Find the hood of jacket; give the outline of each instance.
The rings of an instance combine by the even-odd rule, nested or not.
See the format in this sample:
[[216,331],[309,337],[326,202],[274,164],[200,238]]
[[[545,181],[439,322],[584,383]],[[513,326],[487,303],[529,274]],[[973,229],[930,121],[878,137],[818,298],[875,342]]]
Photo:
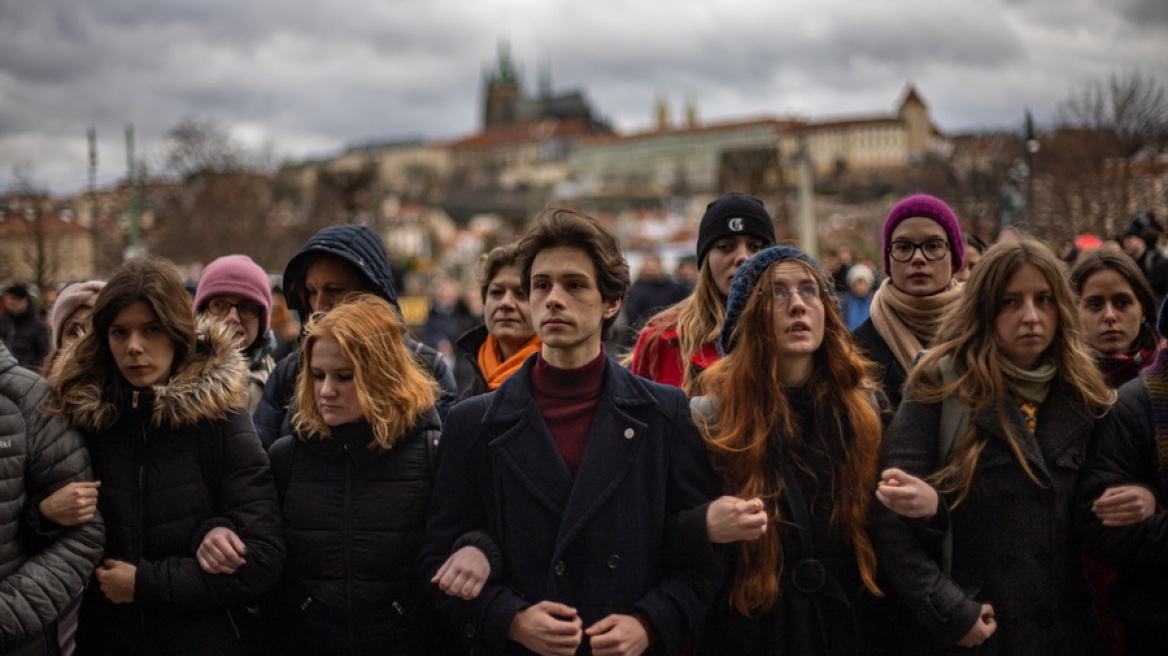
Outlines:
[[382,298],[400,310],[395,282],[383,242],[376,232],[366,226],[347,224],[324,228],[311,237],[287,265],[283,277],[286,298],[288,306],[299,313],[302,318],[312,313],[304,304],[304,281],[309,263],[319,254],[333,255],[347,262],[360,272],[366,283],[366,289]]
[[[196,347],[183,366],[165,381],[151,386],[151,424],[157,427],[180,428],[203,421],[224,418],[230,410],[244,407],[247,401],[247,361],[235,345],[233,328],[221,322],[200,319],[197,329],[198,337]],[[122,411],[116,399],[109,398],[98,380],[79,384],[60,400],[66,415],[73,426],[90,433],[97,433],[107,429],[116,422]]]

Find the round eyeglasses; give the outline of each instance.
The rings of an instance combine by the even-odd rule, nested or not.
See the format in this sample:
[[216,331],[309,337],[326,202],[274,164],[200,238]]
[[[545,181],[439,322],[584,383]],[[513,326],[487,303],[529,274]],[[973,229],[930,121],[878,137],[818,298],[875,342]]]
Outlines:
[[888,255],[894,260],[900,262],[909,262],[918,248],[927,261],[935,261],[943,258],[949,251],[949,245],[945,239],[933,238],[920,243],[898,240],[888,245]]
[[797,295],[805,306],[810,308],[819,307],[823,302],[823,298],[817,286],[813,285],[805,285],[796,290],[792,290],[776,284],[774,291],[775,306],[779,308],[783,308],[788,306],[793,295]]
[[207,305],[207,311],[214,316],[222,318],[227,316],[233,307],[237,310],[238,316],[242,319],[253,319],[258,317],[261,312],[261,307],[257,304],[251,301],[244,300],[237,303],[233,303],[221,298],[212,298]]

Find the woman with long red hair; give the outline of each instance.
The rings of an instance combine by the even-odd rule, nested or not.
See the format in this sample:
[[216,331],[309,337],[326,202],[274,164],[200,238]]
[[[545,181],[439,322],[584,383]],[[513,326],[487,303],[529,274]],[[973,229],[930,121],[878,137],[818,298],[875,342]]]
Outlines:
[[885,642],[877,635],[886,624],[876,576],[876,557],[867,533],[867,519],[877,467],[882,428],[878,387],[869,377],[870,363],[858,353],[833,301],[830,282],[809,256],[794,247],[780,246],[761,251],[740,267],[733,281],[719,343],[724,356],[700,377],[701,396],[693,400],[696,417],[728,495],[712,503],[706,518],[711,542],[737,542],[735,570],[723,600],[715,606],[695,645],[697,653],[845,655],[874,653]]

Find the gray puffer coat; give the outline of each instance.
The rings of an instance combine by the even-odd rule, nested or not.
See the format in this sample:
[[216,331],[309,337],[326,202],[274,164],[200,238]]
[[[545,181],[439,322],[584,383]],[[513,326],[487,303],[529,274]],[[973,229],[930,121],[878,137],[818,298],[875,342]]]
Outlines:
[[38,375],[20,367],[7,348],[0,343],[0,654],[39,654],[56,652],[55,621],[72,599],[79,594],[102,554],[105,532],[100,516],[77,527],[62,527],[40,519],[37,506],[47,495],[74,480],[92,480],[89,457],[77,432],[70,430],[63,418],[45,414],[40,407],[51,395],[49,386]]

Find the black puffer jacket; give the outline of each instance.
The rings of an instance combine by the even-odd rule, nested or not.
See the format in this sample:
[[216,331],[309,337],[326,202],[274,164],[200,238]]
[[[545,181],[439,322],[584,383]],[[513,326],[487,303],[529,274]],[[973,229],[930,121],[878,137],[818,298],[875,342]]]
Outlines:
[[[97,478],[103,482],[98,502],[109,532],[105,557],[125,561],[137,567],[133,604],[112,604],[94,581],[87,589],[79,620],[78,647],[83,654],[241,654],[246,650],[245,605],[275,585],[284,561],[284,547],[275,488],[268,464],[245,409],[246,365],[223,324],[202,324],[197,350],[167,382],[147,388],[120,387],[114,398],[107,398],[97,382],[81,384],[58,398],[68,417],[86,435]],[[194,556],[204,536],[217,525],[231,528],[246,544],[246,563],[234,576],[203,573]]]
[[[380,297],[398,308],[396,287],[383,243],[376,233],[367,227],[358,225],[337,225],[322,229],[307,241],[298,254],[289,261],[284,273],[287,304],[303,318],[312,312],[305,304],[303,293],[307,270],[314,257],[327,254],[339,258],[353,266],[365,282],[363,289]],[[256,430],[265,448],[269,448],[275,440],[290,433],[290,408],[300,367],[300,351],[296,350],[282,359],[268,380],[254,418]],[[453,374],[440,353],[406,335],[406,346],[444,390],[437,407],[442,419],[458,399],[458,388]]]
[[434,448],[442,427],[433,409],[410,432],[400,437],[390,451],[368,448],[374,442],[368,422],[332,428],[332,438],[308,440],[286,435],[273,445],[270,455],[281,492],[289,561],[281,585],[277,613],[280,637],[275,654],[429,654],[454,652],[453,628],[428,599],[415,566],[432,488]]
[[1118,567],[1118,577],[1112,593],[1112,612],[1129,627],[1155,625],[1162,631],[1168,624],[1168,513],[1161,510],[1143,522],[1125,527],[1105,527],[1090,509],[1092,505],[1107,488],[1122,485],[1142,485],[1152,490],[1162,506],[1168,498],[1168,473],[1157,455],[1152,403],[1143,378],[1137,378],[1123,386],[1113,410],[1096,427],[1078,493],[1076,522],[1080,532],[1083,550],[1092,558],[1101,563]]
[[73,598],[79,594],[102,553],[104,530],[100,517],[76,527],[62,528],[40,519],[37,504],[49,494],[73,480],[92,480],[88,456],[80,437],[62,418],[46,415],[41,409],[51,394],[48,385],[40,377],[21,367],[5,346],[0,343],[0,654],[39,654],[56,652],[54,622]]

